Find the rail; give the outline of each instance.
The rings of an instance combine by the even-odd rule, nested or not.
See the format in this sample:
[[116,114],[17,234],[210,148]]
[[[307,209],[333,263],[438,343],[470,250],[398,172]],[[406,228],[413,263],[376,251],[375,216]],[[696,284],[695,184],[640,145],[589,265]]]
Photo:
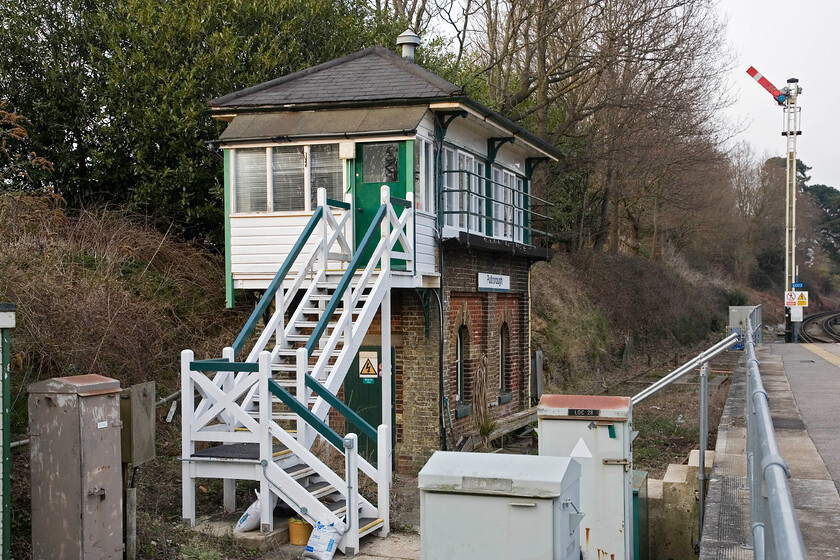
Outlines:
[[707,350],[702,352],[667,375],[631,398],[631,404],[636,405],[694,370],[731,346],[738,340],[738,333],[733,333]]
[[705,458],[708,445],[708,383],[709,361],[738,342],[740,338],[739,332],[734,332],[707,350],[699,354],[658,381],[631,398],[631,406],[639,403],[693,371],[699,366],[700,394],[699,398],[700,420],[699,433],[698,498],[698,543],[702,538],[705,509],[705,490],[706,483]]
[[[764,389],[759,369],[759,363],[755,356],[755,333],[752,312],[747,320],[746,346],[747,358],[747,396],[746,411],[747,433],[747,462],[750,498],[750,536],[754,549],[754,559],[759,560],[766,558],[782,558],[794,560],[807,558],[787,479],[791,476],[789,469],[779,452],[769,408],[767,393]],[[760,323],[755,329],[760,330]]]
[[[466,170],[443,170],[442,175],[458,177],[446,182],[458,185],[448,185],[441,189],[441,194],[444,204],[441,212],[444,223],[449,223],[449,217],[454,215],[456,223],[451,225],[470,233],[535,245],[535,237],[547,240],[551,237],[547,225],[552,219],[547,210],[552,207],[552,203],[519,189],[514,185],[508,185]],[[541,230],[534,226],[537,221],[545,224]],[[540,213],[534,209],[539,206],[543,209]]]

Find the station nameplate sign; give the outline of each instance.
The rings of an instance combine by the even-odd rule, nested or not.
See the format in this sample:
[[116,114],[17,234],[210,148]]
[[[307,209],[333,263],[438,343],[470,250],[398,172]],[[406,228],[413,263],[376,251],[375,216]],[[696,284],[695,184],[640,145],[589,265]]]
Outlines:
[[503,292],[510,292],[510,276],[479,272],[477,276],[478,291]]

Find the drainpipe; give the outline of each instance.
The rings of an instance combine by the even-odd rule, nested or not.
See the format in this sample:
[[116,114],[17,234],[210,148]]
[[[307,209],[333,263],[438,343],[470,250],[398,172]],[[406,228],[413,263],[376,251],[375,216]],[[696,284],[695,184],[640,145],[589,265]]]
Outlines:
[[445,419],[446,407],[444,389],[444,319],[443,311],[444,307],[442,303],[445,283],[444,274],[444,264],[442,240],[442,230],[444,226],[442,183],[443,172],[442,167],[443,144],[448,126],[457,117],[466,118],[467,112],[460,110],[446,113],[442,121],[439,113],[433,111],[434,124],[435,154],[435,183],[437,187],[437,226],[435,234],[438,242],[439,270],[439,277],[440,287],[435,293],[439,301],[441,332],[439,344],[439,412],[441,432],[441,449],[447,450]]

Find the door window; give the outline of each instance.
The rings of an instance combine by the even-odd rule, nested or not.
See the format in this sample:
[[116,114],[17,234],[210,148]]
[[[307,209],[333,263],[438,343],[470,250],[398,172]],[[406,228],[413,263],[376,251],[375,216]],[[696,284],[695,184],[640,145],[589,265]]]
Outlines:
[[363,183],[391,183],[399,181],[399,148],[398,143],[385,143],[383,144],[368,144],[363,146]]

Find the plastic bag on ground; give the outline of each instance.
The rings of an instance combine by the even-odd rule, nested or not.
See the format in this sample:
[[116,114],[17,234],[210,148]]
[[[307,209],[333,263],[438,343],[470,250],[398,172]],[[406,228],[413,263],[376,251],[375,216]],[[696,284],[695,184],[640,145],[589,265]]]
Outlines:
[[[234,527],[234,533],[240,533],[249,532],[258,529],[260,526],[260,499],[259,494],[255,489],[255,494],[257,497],[256,501],[251,504],[237,522]],[[271,508],[272,512],[277,501],[277,496],[273,493],[269,491],[272,506]]]
[[312,560],[331,560],[335,553],[339,541],[344,531],[344,524],[340,521],[330,522],[325,518],[321,518],[317,522],[313,530],[303,554],[301,558]]

